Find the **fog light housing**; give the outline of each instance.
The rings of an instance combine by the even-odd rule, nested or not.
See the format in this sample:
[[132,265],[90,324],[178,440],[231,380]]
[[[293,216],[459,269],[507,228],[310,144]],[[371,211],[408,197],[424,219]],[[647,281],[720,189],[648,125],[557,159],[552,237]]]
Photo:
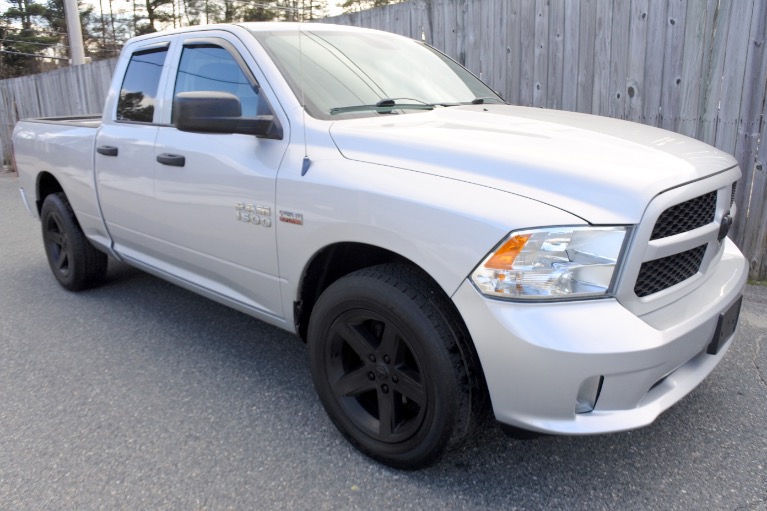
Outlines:
[[602,376],[593,376],[584,381],[580,387],[576,398],[575,413],[577,414],[588,413],[594,410],[602,388],[604,377]]

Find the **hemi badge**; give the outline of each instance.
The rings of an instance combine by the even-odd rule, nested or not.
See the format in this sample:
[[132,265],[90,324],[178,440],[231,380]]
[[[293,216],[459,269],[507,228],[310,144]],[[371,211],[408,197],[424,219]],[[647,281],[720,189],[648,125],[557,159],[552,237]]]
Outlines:
[[297,225],[303,225],[303,214],[295,213],[287,211],[279,211],[279,221]]

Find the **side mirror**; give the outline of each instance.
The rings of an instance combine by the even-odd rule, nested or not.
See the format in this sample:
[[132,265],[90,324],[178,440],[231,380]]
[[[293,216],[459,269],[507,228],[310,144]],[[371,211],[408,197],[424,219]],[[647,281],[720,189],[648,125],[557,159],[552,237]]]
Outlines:
[[261,115],[254,117],[242,117],[242,108],[238,97],[230,93],[213,91],[194,91],[180,93],[175,96],[173,106],[174,125],[181,131],[205,133],[240,134],[250,134],[258,137],[282,139],[282,130],[274,115]]

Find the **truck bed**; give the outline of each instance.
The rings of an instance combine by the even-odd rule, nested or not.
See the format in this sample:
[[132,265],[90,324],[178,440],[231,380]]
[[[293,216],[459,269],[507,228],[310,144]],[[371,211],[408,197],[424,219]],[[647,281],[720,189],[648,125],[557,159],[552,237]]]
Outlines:
[[61,187],[71,203],[84,232],[96,241],[103,241],[103,229],[93,182],[94,146],[101,120],[99,115],[77,116],[27,119],[17,122],[14,133],[14,147],[22,194],[31,212],[37,217],[41,203],[37,203],[37,185],[48,176],[56,176],[56,181]]
[[23,121],[27,122],[51,124],[58,124],[89,128],[97,128],[100,126],[102,118],[102,114],[87,114],[89,115],[73,116],[43,117],[44,118],[32,118],[24,119]]

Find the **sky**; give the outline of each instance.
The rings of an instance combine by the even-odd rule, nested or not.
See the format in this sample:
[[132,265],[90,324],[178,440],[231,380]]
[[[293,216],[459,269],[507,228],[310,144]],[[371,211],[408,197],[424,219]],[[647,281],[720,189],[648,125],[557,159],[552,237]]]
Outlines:
[[[328,0],[329,14],[331,16],[342,14],[343,10],[340,6],[344,0]],[[5,0],[0,0],[0,12],[7,10],[11,5],[9,1]],[[97,11],[98,10],[99,0],[81,0],[85,3],[93,4]],[[120,0],[113,0],[119,10],[121,4],[128,3]],[[108,3],[108,0],[104,0],[105,8]],[[37,0],[42,1],[44,0]]]

